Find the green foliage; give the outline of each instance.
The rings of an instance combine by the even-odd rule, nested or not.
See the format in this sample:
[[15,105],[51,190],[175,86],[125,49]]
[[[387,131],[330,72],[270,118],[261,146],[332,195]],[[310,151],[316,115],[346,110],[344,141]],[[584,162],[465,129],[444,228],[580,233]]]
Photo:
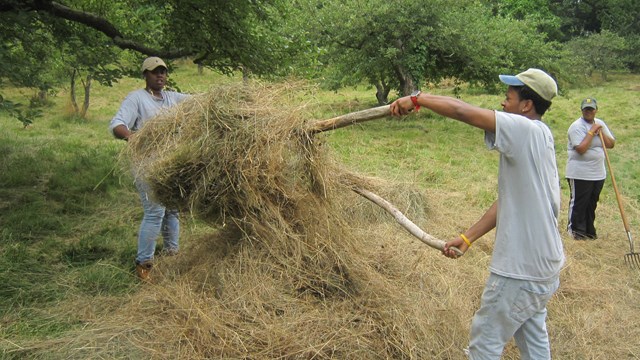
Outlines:
[[585,77],[590,77],[593,72],[599,72],[604,80],[607,80],[607,74],[616,70],[621,70],[625,69],[624,56],[627,47],[625,39],[612,32],[605,30],[598,34],[595,34],[585,37],[576,38],[566,43],[567,54],[564,58],[569,59],[573,62],[572,66],[575,70],[583,73]]
[[22,86],[47,91],[59,84],[63,73],[60,60],[62,57],[50,27],[38,19],[24,13],[3,13],[3,20],[0,24],[0,79],[7,81],[17,86]]
[[559,16],[553,13],[550,2],[546,0],[487,0],[491,7],[494,14],[509,18],[520,20],[526,20],[531,26],[535,26],[539,32],[546,34],[547,38],[553,41],[561,40],[562,34],[560,31],[560,26],[562,21]]
[[623,56],[626,67],[636,70],[640,69],[640,43],[638,39],[640,35],[640,8],[636,0],[579,1],[567,0],[550,2],[550,7],[554,13],[561,20],[559,41],[567,42],[584,37],[609,31],[624,39],[628,47]]
[[282,22],[286,21],[288,2],[279,0],[263,1],[244,0],[229,2],[214,2],[203,0],[167,1],[166,25],[162,33],[175,48],[191,49],[195,53],[199,54],[196,58],[199,63],[226,74],[230,74],[242,67],[255,74],[271,74],[287,64],[292,45],[291,38],[279,31]]
[[38,105],[37,107],[37,103],[33,102],[26,108],[23,104],[14,102],[4,98],[0,93],[0,112],[5,112],[22,123],[23,126],[26,127],[32,124],[36,118],[42,117],[42,111]]
[[408,1],[392,2],[378,0],[374,1],[325,1],[318,7],[309,6],[311,31],[320,47],[326,48],[326,52],[320,58],[328,70],[327,81],[330,88],[334,89],[366,81],[373,86],[383,83],[405,95],[416,87],[454,76],[457,80],[487,85],[495,84],[498,73],[505,71],[512,72],[534,66],[545,67],[555,55],[554,50],[536,30],[537,23],[527,17],[519,20],[506,16],[495,16],[491,7],[476,1],[451,1],[432,0],[424,2]]

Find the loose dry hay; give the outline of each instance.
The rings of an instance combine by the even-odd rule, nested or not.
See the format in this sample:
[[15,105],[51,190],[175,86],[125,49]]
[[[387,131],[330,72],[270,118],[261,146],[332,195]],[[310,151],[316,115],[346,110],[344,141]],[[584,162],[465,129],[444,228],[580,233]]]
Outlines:
[[[50,310],[53,320],[61,314],[82,318],[87,327],[49,341],[23,342],[9,354],[40,358],[102,359],[106,358],[213,359],[465,359],[462,350],[467,344],[469,324],[474,311],[478,308],[493,244],[493,232],[474,244],[472,250],[458,261],[449,260],[411,237],[377,207],[340,184],[363,180],[338,170],[320,139],[304,137],[303,110],[289,112],[276,106],[292,89],[264,87],[248,89],[234,87],[214,90],[207,95],[218,99],[208,106],[207,97],[194,99],[195,106],[176,109],[160,126],[181,132],[156,132],[131,141],[138,148],[143,140],[157,147],[148,165],[165,161],[165,156],[182,155],[189,167],[172,166],[172,174],[152,169],[182,188],[179,198],[170,190],[165,194],[175,205],[188,210],[217,226],[208,234],[183,238],[183,253],[175,258],[160,258],[154,271],[155,284],[145,284],[122,305],[122,298],[96,300],[84,305],[74,302]],[[564,237],[568,262],[561,275],[561,288],[549,304],[548,325],[555,359],[640,358],[640,284],[638,274],[623,265],[624,243],[616,208],[604,205],[599,208],[601,241],[580,243]],[[485,210],[467,206],[466,193],[427,190],[427,194],[379,181],[357,182],[394,202],[410,219],[421,219],[420,226],[444,239],[476,221]],[[211,129],[217,127],[230,135],[224,149],[221,138],[211,138]],[[512,341],[505,350],[504,360],[520,358]],[[205,188],[220,196],[211,200],[197,193]],[[210,114],[232,113],[230,119],[213,121]],[[218,182],[207,187],[201,179]],[[245,120],[235,122],[240,112]],[[225,205],[207,209],[212,203]]]
[[429,358],[444,351],[421,345],[425,337],[433,336],[427,324],[417,322],[419,309],[407,299],[402,288],[395,284],[394,263],[372,261],[366,248],[372,244],[355,231],[345,217],[349,206],[341,200],[353,201],[353,195],[340,182],[358,183],[358,176],[343,174],[331,160],[320,137],[312,137],[305,130],[304,110],[281,106],[294,91],[286,87],[234,85],[197,96],[149,123],[130,142],[130,156],[137,175],[147,180],[159,202],[184,211],[224,229],[201,240],[194,254],[200,254],[184,262],[175,283],[165,283],[166,288],[154,289],[162,294],[149,300],[154,310],[142,304],[132,304],[131,314],[141,313],[136,321],[144,330],[133,343],[160,351],[156,356],[200,358],[404,358]]

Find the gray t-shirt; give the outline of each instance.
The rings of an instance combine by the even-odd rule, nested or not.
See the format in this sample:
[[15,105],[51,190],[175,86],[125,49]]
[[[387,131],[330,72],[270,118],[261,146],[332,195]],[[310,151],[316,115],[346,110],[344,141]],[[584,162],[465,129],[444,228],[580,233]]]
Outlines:
[[130,131],[135,132],[141,128],[144,122],[158,114],[163,109],[173,106],[188,97],[188,95],[170,91],[162,91],[162,99],[155,98],[149,92],[144,89],[140,89],[129,93],[121,105],[118,111],[110,123],[109,130],[113,135],[113,129],[120,125],[125,125]]
[[[566,178],[573,179],[595,181],[603,180],[606,178],[605,157],[603,146],[600,137],[596,135],[592,140],[589,147],[585,153],[579,154],[575,149],[583,140],[586,136],[592,125],[586,121],[581,117],[572,123],[568,130],[568,143],[567,147],[568,153],[568,158],[566,166]],[[614,138],[611,132],[602,120],[597,118],[593,120],[602,126],[602,131],[609,137]]]
[[493,273],[507,277],[526,280],[540,281],[552,279],[558,275],[564,263],[563,245],[558,229],[558,217],[560,206],[560,186],[556,162],[553,136],[549,128],[540,120],[531,120],[523,116],[496,111],[496,133],[485,132],[485,142],[488,148],[497,150],[500,154],[498,186],[498,209],[496,229],[496,237],[490,269]]

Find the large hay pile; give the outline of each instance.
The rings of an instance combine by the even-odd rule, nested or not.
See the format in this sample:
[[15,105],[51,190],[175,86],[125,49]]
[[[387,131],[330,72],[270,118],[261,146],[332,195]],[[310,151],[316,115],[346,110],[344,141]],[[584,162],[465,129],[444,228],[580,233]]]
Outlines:
[[[181,286],[162,296],[162,310],[155,318],[144,305],[132,313],[146,313],[137,323],[153,322],[144,327],[148,342],[157,337],[157,345],[173,357],[236,358],[432,358],[434,350],[420,345],[431,330],[416,321],[419,308],[409,302],[390,276],[395,266],[372,258],[366,248],[373,242],[353,230],[345,214],[352,216],[349,204],[357,204],[348,188],[340,185],[340,180],[346,177],[331,160],[321,140],[307,134],[304,109],[280,106],[298,93],[287,87],[234,85],[215,89],[204,95],[195,97],[148,123],[131,141],[129,154],[137,175],[146,178],[159,202],[186,211],[223,229],[202,237],[189,258],[181,262]],[[351,185],[357,178],[348,175]],[[177,332],[168,322],[182,330]],[[188,349],[177,345],[188,343]]]

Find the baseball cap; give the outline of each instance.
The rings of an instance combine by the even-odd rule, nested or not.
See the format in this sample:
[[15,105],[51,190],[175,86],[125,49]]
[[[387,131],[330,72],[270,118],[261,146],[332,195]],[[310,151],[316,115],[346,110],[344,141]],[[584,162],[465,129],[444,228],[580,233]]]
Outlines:
[[164,61],[158,57],[147,57],[149,58],[145,59],[142,65],[142,72],[147,71],[152,71],[159,66],[163,66],[166,70],[168,68]]
[[531,68],[516,75],[499,75],[500,80],[504,83],[511,86],[522,86],[526,85],[544,99],[549,101],[557,95],[557,85],[554,79],[549,74],[539,69]]
[[597,103],[595,98],[585,98],[581,103],[581,110],[585,109],[586,108],[590,108],[597,109]]

